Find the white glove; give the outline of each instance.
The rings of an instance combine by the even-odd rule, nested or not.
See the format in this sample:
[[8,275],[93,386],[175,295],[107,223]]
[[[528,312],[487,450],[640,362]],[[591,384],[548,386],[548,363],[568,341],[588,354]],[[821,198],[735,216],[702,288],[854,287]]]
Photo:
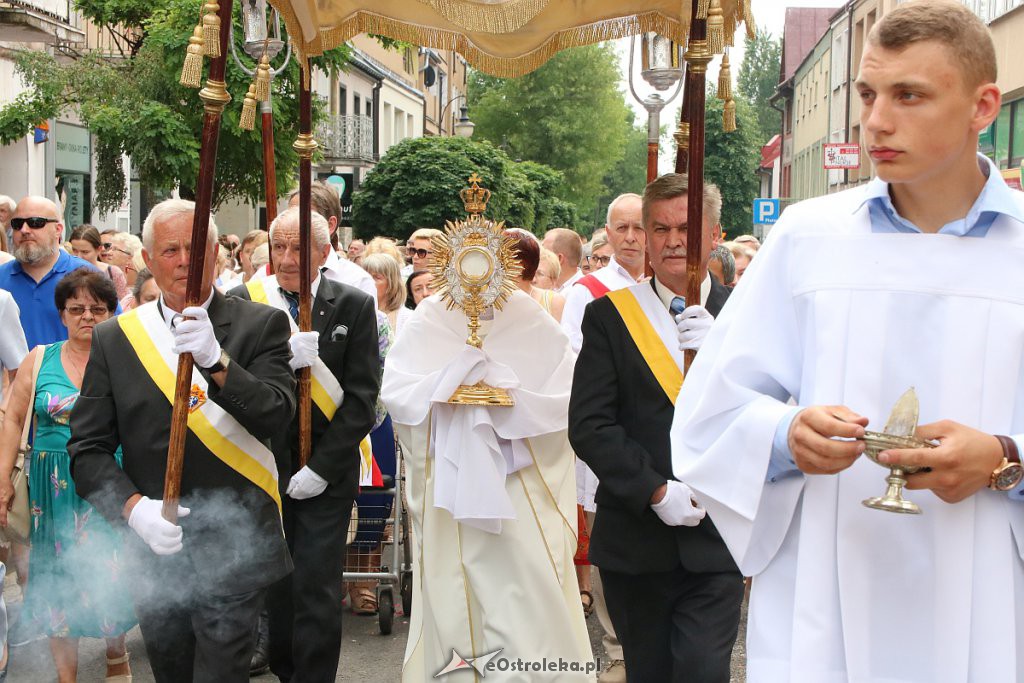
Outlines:
[[318,356],[319,336],[317,332],[309,331],[311,332],[297,332],[292,335],[289,340],[292,356],[289,365],[293,371],[312,365]]
[[320,494],[326,489],[328,482],[307,466],[308,465],[303,467],[293,475],[287,488],[286,495],[296,500],[302,500],[314,497]]
[[665,494],[661,501],[651,505],[652,509],[667,526],[697,526],[706,515],[706,511],[695,502],[692,491],[686,484],[675,480],[668,480]]
[[174,339],[173,353],[191,353],[195,363],[199,368],[207,368],[213,366],[219,361],[221,354],[221,348],[214,334],[214,330],[207,311],[203,307],[194,306],[185,308],[181,315],[195,319],[178,321],[173,331]]
[[694,305],[686,308],[679,314],[675,318],[677,326],[680,350],[699,350],[705,339],[714,321],[713,316],[702,306]]
[[[162,501],[142,497],[133,508],[130,514],[128,524],[135,532],[152,550],[156,555],[170,555],[181,551],[183,547],[183,537],[182,528],[166,520],[162,515]],[[190,509],[178,505],[178,518],[185,517],[190,513]]]

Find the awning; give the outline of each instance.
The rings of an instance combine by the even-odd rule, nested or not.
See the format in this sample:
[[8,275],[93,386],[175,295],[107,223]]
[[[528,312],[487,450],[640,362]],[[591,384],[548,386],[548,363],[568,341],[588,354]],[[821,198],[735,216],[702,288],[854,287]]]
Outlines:
[[[691,0],[268,0],[280,13],[300,58],[316,56],[361,33],[379,34],[418,45],[459,52],[477,69],[500,77],[514,77],[533,71],[560,50],[653,31],[685,45],[689,28]],[[751,35],[755,26],[750,9],[750,0],[715,0],[722,9],[726,44],[731,44],[738,25],[743,23]]]

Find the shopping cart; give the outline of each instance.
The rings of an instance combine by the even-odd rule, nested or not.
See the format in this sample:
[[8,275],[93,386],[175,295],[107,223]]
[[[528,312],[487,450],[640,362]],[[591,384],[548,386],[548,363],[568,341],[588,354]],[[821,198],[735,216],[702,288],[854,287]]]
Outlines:
[[412,607],[412,571],[409,523],[404,494],[404,465],[400,447],[396,446],[396,476],[383,475],[383,485],[379,487],[361,487],[351,526],[350,539],[343,577],[346,582],[373,580],[377,582],[375,591],[380,634],[387,635],[392,632],[395,610],[395,586],[398,585],[404,616],[409,617]]

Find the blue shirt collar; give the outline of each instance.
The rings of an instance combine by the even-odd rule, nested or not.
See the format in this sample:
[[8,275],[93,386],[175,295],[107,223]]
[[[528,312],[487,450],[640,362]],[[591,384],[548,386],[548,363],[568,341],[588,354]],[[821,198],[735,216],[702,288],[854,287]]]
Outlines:
[[[1024,213],[1014,196],[1014,192],[1006,183],[994,163],[986,155],[977,154],[979,167],[987,179],[979,195],[965,217],[952,221],[941,228],[938,233],[964,236],[971,232],[980,221],[990,225],[999,214],[1005,215],[1024,224]],[[880,209],[904,232],[921,232],[919,228],[900,216],[892,202],[889,191],[889,184],[876,176],[866,185],[863,199],[857,206],[855,212],[869,202],[876,211]]]

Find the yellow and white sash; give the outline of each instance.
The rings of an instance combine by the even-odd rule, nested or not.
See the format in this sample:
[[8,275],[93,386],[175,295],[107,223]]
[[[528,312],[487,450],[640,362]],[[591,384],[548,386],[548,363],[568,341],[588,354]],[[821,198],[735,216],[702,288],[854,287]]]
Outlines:
[[[311,367],[311,396],[313,402],[329,422],[333,418],[344,397],[344,392],[338,380],[322,360],[318,356]],[[272,306],[287,313],[293,335],[299,330],[290,313],[288,303],[280,293],[277,279],[274,274],[260,280],[250,279],[246,284],[251,301]],[[372,449],[368,435],[360,444],[360,486],[372,486]]]
[[669,400],[674,406],[683,382],[684,357],[678,346],[678,331],[672,317],[648,281],[631,287],[614,291],[607,294],[625,323],[629,333]]
[[[226,411],[208,398],[208,383],[197,369],[193,369],[192,385],[187,422],[189,430],[196,435],[207,449],[227,465],[264,491],[274,500],[280,512],[281,502],[278,487],[278,472],[273,454],[261,441],[253,436]],[[173,344],[172,334],[154,300],[116,318],[146,371],[169,402],[173,405],[178,361],[178,354],[171,351]]]

